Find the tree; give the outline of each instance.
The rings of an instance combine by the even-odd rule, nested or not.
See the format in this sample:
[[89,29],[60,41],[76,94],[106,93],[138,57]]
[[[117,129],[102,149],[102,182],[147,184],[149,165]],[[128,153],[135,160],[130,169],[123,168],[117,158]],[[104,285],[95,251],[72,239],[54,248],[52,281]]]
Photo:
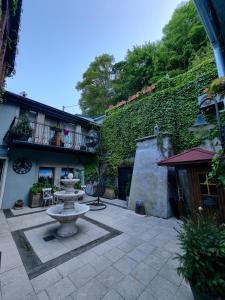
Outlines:
[[128,50],[125,60],[114,65],[113,69],[115,78],[113,82],[114,92],[117,100],[125,99],[139,91],[144,87],[151,84],[151,79],[154,73],[154,68],[153,59],[155,51],[155,45],[151,43],[146,43],[145,45],[139,46],[135,46],[132,50]]
[[192,0],[188,2],[183,4],[178,8],[174,12],[171,19],[168,24],[164,27],[163,31],[164,35],[161,42],[157,48],[156,60],[155,63],[158,63],[158,70],[156,69],[159,73],[164,71],[165,72],[177,70],[183,71],[188,69],[190,62],[196,53],[203,48],[207,46],[208,39],[203,26],[200,20],[193,2]]
[[79,100],[79,104],[83,113],[92,116],[98,115],[104,112],[107,108],[111,102],[112,97],[113,93],[111,82],[112,70],[114,60],[113,56],[107,54],[103,54],[95,58],[94,62],[91,62],[87,70],[83,75],[83,80],[77,83],[76,88],[79,91],[81,91],[81,97]]

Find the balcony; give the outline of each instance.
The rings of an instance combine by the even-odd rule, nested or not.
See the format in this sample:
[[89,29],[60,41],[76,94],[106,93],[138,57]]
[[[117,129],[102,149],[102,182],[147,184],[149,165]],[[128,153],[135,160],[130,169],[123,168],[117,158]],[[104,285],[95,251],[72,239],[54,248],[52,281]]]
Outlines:
[[15,118],[12,123],[4,139],[7,144],[17,146],[22,146],[38,148],[42,148],[46,150],[59,151],[79,152],[83,152],[93,154],[97,154],[97,149],[99,142],[97,132],[93,131],[91,135],[84,134],[65,128],[55,126],[51,126],[43,124],[36,122],[30,122],[26,123],[20,118]]

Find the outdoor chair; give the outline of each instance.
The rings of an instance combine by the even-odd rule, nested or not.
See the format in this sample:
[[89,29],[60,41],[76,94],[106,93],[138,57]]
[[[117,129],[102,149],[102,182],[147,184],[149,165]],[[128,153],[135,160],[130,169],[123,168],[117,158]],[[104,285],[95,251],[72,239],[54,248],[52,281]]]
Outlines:
[[54,203],[54,198],[52,194],[52,188],[43,188],[42,191],[42,206],[44,206],[45,207],[47,203],[53,205]]

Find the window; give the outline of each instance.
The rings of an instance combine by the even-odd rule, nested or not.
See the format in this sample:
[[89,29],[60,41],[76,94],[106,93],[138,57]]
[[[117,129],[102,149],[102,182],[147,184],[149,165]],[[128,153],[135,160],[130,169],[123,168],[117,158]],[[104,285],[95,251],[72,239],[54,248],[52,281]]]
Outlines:
[[47,186],[49,185],[53,185],[54,183],[54,168],[42,167],[40,169],[39,167],[38,181],[43,183]]
[[212,182],[208,180],[208,175],[206,174],[199,174],[199,176],[200,190],[202,195],[209,195],[216,196],[217,194],[217,189],[216,182]]
[[61,170],[61,174],[60,178],[63,179],[67,178],[68,174],[70,173],[74,174],[74,169],[72,168],[62,168]]
[[219,201],[217,193],[217,186],[216,182],[209,182],[207,174],[199,174],[200,192],[201,194],[202,204],[204,208],[214,209],[218,209],[219,207]]

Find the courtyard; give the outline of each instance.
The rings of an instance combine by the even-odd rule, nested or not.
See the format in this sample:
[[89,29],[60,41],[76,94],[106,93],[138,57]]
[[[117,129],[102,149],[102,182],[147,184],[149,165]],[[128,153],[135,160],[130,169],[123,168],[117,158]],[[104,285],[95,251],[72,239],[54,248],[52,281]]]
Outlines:
[[181,277],[177,275],[176,269],[178,262],[173,258],[180,252],[175,229],[179,227],[178,220],[171,218],[166,220],[161,218],[139,215],[132,211],[127,209],[124,201],[103,199],[107,205],[106,210],[96,211],[90,211],[82,218],[78,219],[79,233],[73,237],[62,239],[55,238],[53,233],[58,225],[56,221],[49,217],[43,208],[30,209],[26,207],[19,211],[9,209],[0,211],[0,224],[1,228],[0,241],[2,254],[1,261],[1,290],[0,299],[5,300],[64,299],[69,300],[78,299],[130,300],[134,299],[145,300],[168,300],[172,299],[183,300],[193,300],[190,288]]

